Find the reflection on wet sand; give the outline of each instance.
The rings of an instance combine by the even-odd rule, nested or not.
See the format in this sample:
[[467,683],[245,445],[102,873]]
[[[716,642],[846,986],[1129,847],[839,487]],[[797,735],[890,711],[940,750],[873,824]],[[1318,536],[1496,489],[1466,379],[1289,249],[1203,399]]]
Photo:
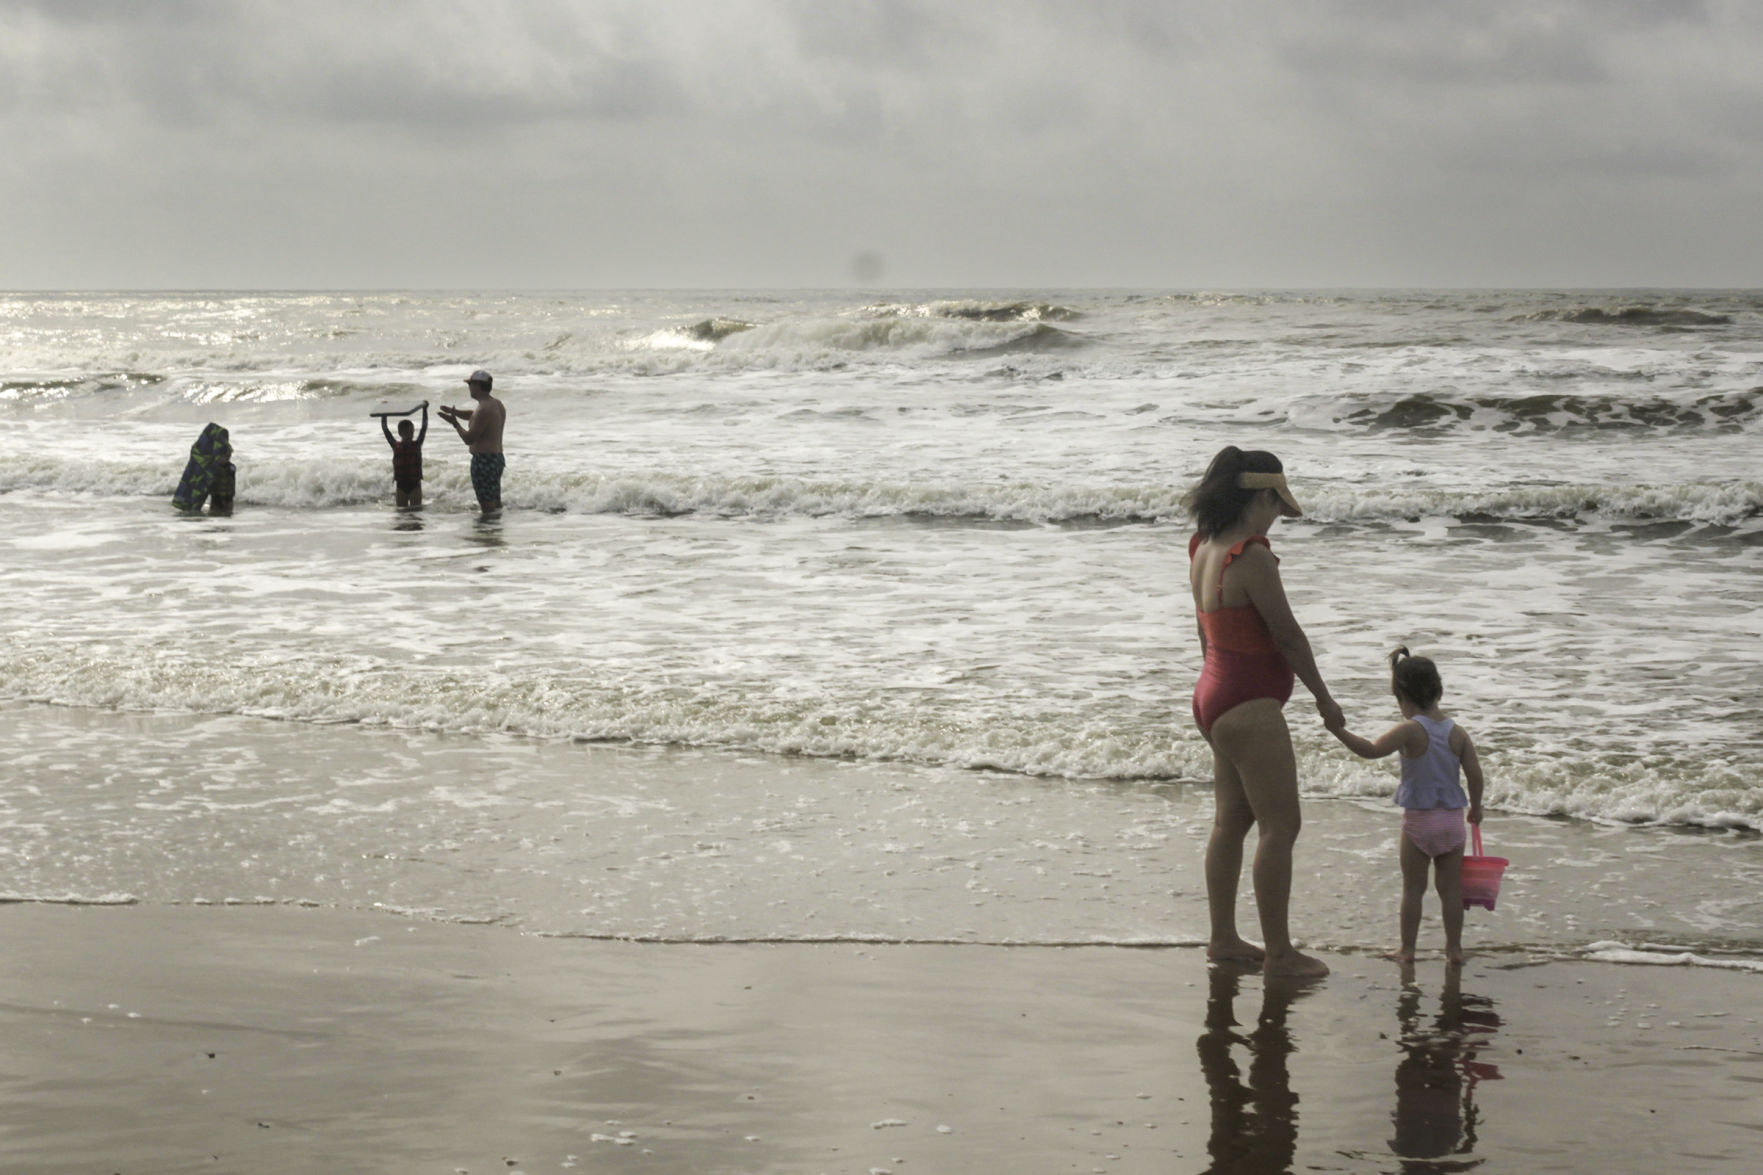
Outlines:
[[1388,1143],[1406,1175],[1469,1171],[1483,1162],[1474,1153],[1481,1120],[1474,1096],[1479,1081],[1501,1079],[1496,1066],[1476,1059],[1501,1024],[1491,999],[1461,992],[1461,967],[1448,967],[1436,1017],[1426,1023],[1421,1012],[1422,997],[1411,966],[1403,969],[1403,986],[1397,1006],[1402,1056],[1395,1071],[1396,1099],[1392,1116],[1396,1134]]
[[[1207,1146],[1212,1164],[1206,1169],[1219,1175],[1273,1175],[1291,1170],[1298,1134],[1298,1095],[1290,1089],[1288,1060],[1295,1047],[1286,1020],[1292,1004],[1315,986],[1304,981],[1266,980],[1256,1028],[1246,1034],[1240,1031],[1233,1007],[1245,975],[1254,974],[1240,967],[1214,965],[1211,969],[1205,1029],[1196,1046],[1210,1096],[1212,1126]],[[1240,1047],[1248,1064],[1246,1078],[1236,1055]]]

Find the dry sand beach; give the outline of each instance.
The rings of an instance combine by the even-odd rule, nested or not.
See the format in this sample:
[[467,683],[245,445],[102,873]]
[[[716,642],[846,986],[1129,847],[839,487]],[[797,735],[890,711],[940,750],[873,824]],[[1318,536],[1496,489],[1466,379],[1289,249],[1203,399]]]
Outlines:
[[677,945],[539,938],[497,927],[418,923],[387,914],[292,907],[23,907],[0,909],[5,938],[0,1169],[22,1172],[556,1172],[891,1172],[1452,1171],[1749,1171],[1759,1142],[1763,1047],[1754,974],[1504,957],[1474,959],[1454,981],[1440,962],[1421,963],[1406,983],[1395,965],[1358,955],[1330,955],[1332,978],[1311,988],[1270,989],[1258,975],[1208,967],[1198,949],[829,944]]

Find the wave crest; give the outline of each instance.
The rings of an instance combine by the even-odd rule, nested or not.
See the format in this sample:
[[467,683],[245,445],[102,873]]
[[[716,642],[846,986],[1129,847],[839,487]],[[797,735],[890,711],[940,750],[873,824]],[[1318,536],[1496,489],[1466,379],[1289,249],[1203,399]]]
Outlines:
[[[759,680],[735,689],[728,680],[602,678],[585,665],[566,674],[487,667],[473,671],[418,667],[364,656],[267,657],[171,651],[143,642],[109,642],[103,650],[15,643],[0,651],[0,698],[121,711],[220,713],[316,724],[353,723],[474,735],[494,733],[541,739],[712,747],[819,758],[889,761],[1070,779],[1203,780],[1211,773],[1211,751],[1190,724],[1169,721],[1186,700],[1172,698],[1170,711],[999,707],[986,699],[955,700],[895,689],[843,695],[818,690],[796,694]],[[1644,762],[1618,748],[1505,762],[1487,800],[1500,811],[1564,815],[1612,824],[1663,824],[1738,829],[1763,827],[1763,794],[1748,786],[1743,764],[1717,764],[1711,781],[1706,757],[1689,752]],[[1367,764],[1345,763],[1329,739],[1304,735],[1296,748],[1307,795],[1347,799],[1388,796],[1388,779]]]
[[763,687],[730,690],[725,681],[635,683],[582,676],[525,676],[418,669],[359,657],[280,659],[250,665],[244,658],[211,660],[145,647],[103,655],[65,648],[34,650],[17,646],[0,651],[0,697],[113,710],[221,713],[322,724],[357,723],[473,734],[492,732],[544,739],[731,748],[816,758],[909,762],[1044,777],[1138,779],[1193,777],[1211,758],[1197,733],[1173,740],[1165,723],[1147,721],[1128,728],[1053,715],[996,716],[932,711],[908,699],[790,695]]
[[128,393],[157,386],[165,382],[167,377],[159,374],[123,371],[70,377],[21,378],[0,382],[0,402],[11,401],[38,404],[111,394]]
[[788,368],[828,361],[841,362],[860,354],[920,359],[1030,352],[1081,346],[1083,338],[1039,320],[967,318],[940,316],[873,316],[825,319],[767,325],[726,339],[718,351],[754,364]]
[[93,399],[106,399],[105,407],[117,407],[107,402],[120,399],[133,408],[166,403],[197,405],[240,404],[270,404],[353,398],[397,400],[432,398],[432,387],[405,380],[378,381],[343,377],[314,377],[228,374],[197,377],[126,371],[81,376],[14,379],[0,383],[0,402],[12,401],[35,407]]
[[1550,321],[1599,326],[1692,328],[1728,325],[1733,321],[1730,315],[1685,308],[1660,307],[1648,305],[1632,305],[1614,309],[1595,307],[1552,308],[1535,311],[1524,316],[1525,321]]
[[1009,322],[1046,322],[1071,321],[1084,317],[1080,311],[1053,303],[1021,300],[995,302],[965,299],[911,303],[877,303],[865,308],[864,313],[876,317],[902,317],[943,318],[996,323]]
[[[1086,526],[1159,523],[1185,518],[1184,485],[1145,483],[898,481],[655,471],[597,474],[524,469],[506,499],[512,508],[565,513],[644,516],[901,518],[993,524]],[[1521,484],[1481,491],[1341,487],[1318,482],[1303,493],[1308,523],[1368,525],[1436,518],[1513,523],[1574,519],[1734,527],[1763,516],[1763,482],[1702,482],[1665,485],[1560,483]],[[391,491],[381,462],[333,458],[322,460],[240,460],[237,499],[240,507],[331,508],[386,501]],[[0,491],[170,498],[181,466],[168,462],[72,460],[51,455],[28,455],[0,468]],[[436,463],[426,477],[430,510],[473,502],[468,478],[462,467]]]
[[1458,396],[1420,392],[1382,398],[1356,398],[1330,408],[1334,423],[1379,430],[1440,430],[1463,427],[1499,432],[1546,432],[1580,430],[1695,430],[1736,431],[1763,421],[1763,386],[1740,391],[1718,392],[1687,398],[1563,392],[1508,396]]

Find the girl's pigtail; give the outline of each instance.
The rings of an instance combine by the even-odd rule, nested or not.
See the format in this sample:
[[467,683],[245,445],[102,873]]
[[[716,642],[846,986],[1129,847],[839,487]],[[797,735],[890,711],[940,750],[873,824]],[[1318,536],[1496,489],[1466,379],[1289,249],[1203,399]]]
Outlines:
[[1432,707],[1442,695],[1443,687],[1435,663],[1428,658],[1413,656],[1406,646],[1398,646],[1389,656],[1392,692],[1399,698],[1405,699],[1424,709]]
[[1401,681],[1400,665],[1403,660],[1411,656],[1405,645],[1400,645],[1387,656],[1390,668],[1390,686],[1392,694],[1399,698],[1403,696]]

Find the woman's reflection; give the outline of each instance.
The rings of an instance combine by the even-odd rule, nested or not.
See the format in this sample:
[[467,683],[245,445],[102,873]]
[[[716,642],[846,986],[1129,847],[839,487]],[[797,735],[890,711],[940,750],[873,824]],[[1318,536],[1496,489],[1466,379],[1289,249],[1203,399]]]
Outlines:
[[[1313,986],[1303,980],[1265,980],[1260,1014],[1255,1028],[1247,1034],[1240,1032],[1233,1006],[1245,974],[1259,974],[1227,963],[1211,966],[1205,1032],[1198,1038],[1197,1049],[1211,1100],[1211,1131],[1208,1148],[1212,1162],[1207,1171],[1237,1175],[1274,1175],[1291,1170],[1298,1132],[1297,1097],[1289,1085],[1288,1059],[1295,1048],[1286,1024],[1289,1008]],[[1237,1049],[1242,1048],[1247,1062],[1246,1080],[1237,1059]]]
[[1461,992],[1461,967],[1448,967],[1438,1013],[1430,1024],[1422,1021],[1420,992],[1410,967],[1403,970],[1403,988],[1397,1007],[1402,1057],[1396,1068],[1395,1137],[1388,1142],[1406,1174],[1465,1172],[1483,1161],[1473,1156],[1481,1116],[1473,1098],[1477,1083],[1500,1079],[1497,1067],[1475,1059],[1501,1024],[1491,999]]

